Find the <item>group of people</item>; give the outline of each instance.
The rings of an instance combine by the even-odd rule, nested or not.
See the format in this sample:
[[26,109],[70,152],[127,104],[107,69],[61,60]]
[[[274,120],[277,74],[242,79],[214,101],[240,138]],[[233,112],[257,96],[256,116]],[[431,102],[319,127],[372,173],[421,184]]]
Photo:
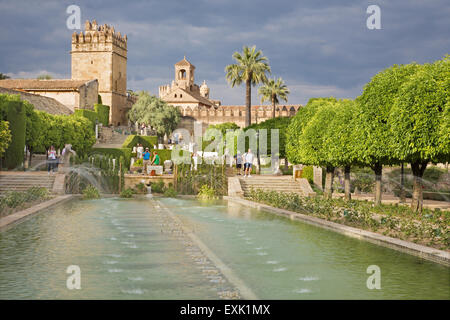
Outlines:
[[147,167],[150,165],[160,165],[160,157],[155,150],[153,153],[153,157],[152,158],[152,153],[150,152],[148,147],[146,147],[144,152],[144,149],[142,145],[142,144],[138,144],[136,148],[137,158],[138,159],[143,159],[144,172],[147,172]]
[[242,155],[238,150],[237,153],[234,157],[236,162],[236,165],[237,175],[241,175],[240,171],[242,167],[242,163],[244,163],[244,178],[247,177],[251,177],[252,165],[254,159],[254,155],[251,150],[252,149],[248,149],[248,152],[247,152]]

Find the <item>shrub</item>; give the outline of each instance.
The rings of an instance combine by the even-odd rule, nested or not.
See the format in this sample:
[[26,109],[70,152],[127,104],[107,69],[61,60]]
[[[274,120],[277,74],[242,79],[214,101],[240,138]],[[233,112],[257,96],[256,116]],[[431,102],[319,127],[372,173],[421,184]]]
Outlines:
[[173,187],[171,187],[167,188],[164,192],[164,196],[167,197],[176,197],[177,195],[177,193]]
[[128,188],[124,190],[120,193],[120,197],[123,198],[132,198],[134,193],[133,189],[129,188]]
[[306,178],[310,184],[312,184],[314,183],[314,179],[313,166],[304,166],[301,174],[301,178]]
[[11,133],[11,141],[4,155],[5,157],[5,166],[9,169],[14,169],[22,164],[24,157],[25,138],[26,130],[26,122],[25,107],[23,102],[18,95],[10,95],[0,94],[0,120],[5,120],[9,122],[9,129]]
[[207,185],[205,184],[201,186],[197,195],[198,198],[201,199],[216,199],[215,190]]
[[92,148],[90,155],[101,154],[99,155],[111,156],[114,158],[118,160],[122,157],[124,158],[126,168],[129,168],[131,159],[131,149],[127,148]]
[[75,116],[79,116],[84,117],[91,121],[93,127],[95,128],[96,121],[100,120],[99,119],[97,112],[87,109],[76,109],[74,113]]
[[91,185],[89,185],[82,191],[83,197],[81,197],[85,200],[92,199],[96,199],[100,198],[100,195],[98,189]]
[[98,120],[104,126],[108,126],[109,124],[109,119],[110,107],[106,105],[101,104],[101,102],[98,102],[100,103],[94,105],[94,109],[97,114]]
[[156,144],[157,146],[158,138],[155,136],[147,136],[133,135],[129,135],[125,140],[122,146],[122,148],[131,148],[135,147],[138,143],[142,144],[144,148],[148,147],[149,149],[153,149]]
[[133,166],[143,166],[143,159],[137,159],[133,164]]
[[136,185],[135,188],[137,191],[137,193],[144,194],[148,193],[147,192],[147,187],[144,183],[140,183]]
[[160,180],[157,182],[155,182],[151,183],[151,186],[152,192],[159,193],[164,193],[165,189],[165,186],[164,181]]

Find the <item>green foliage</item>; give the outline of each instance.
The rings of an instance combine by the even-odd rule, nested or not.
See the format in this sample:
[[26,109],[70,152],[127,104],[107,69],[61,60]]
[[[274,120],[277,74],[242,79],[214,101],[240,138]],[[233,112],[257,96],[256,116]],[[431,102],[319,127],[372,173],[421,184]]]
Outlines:
[[120,193],[120,197],[123,198],[132,198],[134,193],[134,192],[132,188],[128,188],[124,190]]
[[214,190],[216,195],[221,196],[226,195],[228,191],[228,179],[225,173],[226,167],[221,165],[215,165],[203,163],[198,165],[196,171],[191,169],[191,164],[178,164],[176,169],[177,173],[177,191],[181,194],[196,195],[202,185],[206,185],[210,188]]
[[4,213],[7,209],[13,209],[26,204],[32,202],[39,200],[47,200],[50,196],[49,192],[46,188],[38,187],[31,187],[24,192],[10,191],[4,194],[0,199],[0,213]]
[[172,198],[176,197],[178,193],[176,191],[173,187],[168,187],[164,192],[164,196],[167,197],[172,197]]
[[160,165],[163,165],[165,160],[171,160],[172,156],[172,150],[166,149],[153,149],[151,150],[152,154],[152,158],[153,156],[153,152],[156,151],[160,158]]
[[216,129],[221,131],[223,137],[225,137],[227,130],[237,130],[241,128],[236,124],[233,122],[226,122],[224,123],[223,123],[215,125],[209,125],[207,129]]
[[133,135],[129,135],[125,140],[122,146],[124,148],[131,148],[136,147],[139,142],[140,145],[141,143],[145,150],[145,148],[153,149],[155,145],[157,145],[158,141],[158,137],[156,136],[149,136]]
[[388,134],[392,137],[392,153],[397,159],[411,163],[418,162],[444,162],[449,161],[450,155],[449,131],[443,133],[442,125],[448,126],[450,122],[450,114],[448,110],[450,106],[450,58],[447,57],[432,64],[427,64],[415,69],[416,73],[412,75],[400,86],[394,101],[388,120],[389,130]]
[[201,199],[206,200],[216,199],[215,190],[207,185],[205,184],[201,186],[197,195],[197,198]]
[[143,159],[137,159],[133,164],[133,166],[143,166]]
[[364,192],[368,193],[372,192],[374,187],[375,179],[373,171],[369,168],[365,167],[360,168],[355,166],[352,170],[353,174],[353,179],[351,179],[351,184],[353,188],[353,190],[357,188],[360,192]]
[[101,98],[99,103],[94,105],[94,109],[97,114],[98,121],[104,126],[108,126],[109,124],[109,119],[110,107],[106,105],[101,104]]
[[50,75],[48,74],[42,74],[36,77],[38,78],[35,79],[42,80],[50,80],[54,78]]
[[92,148],[90,155],[97,155],[112,156],[112,158],[119,159],[122,157],[124,158],[124,166],[129,169],[131,158],[131,149],[129,148]]
[[[286,147],[286,134],[292,118],[288,117],[278,117],[276,118],[272,118],[257,124],[254,124],[245,128],[244,131],[247,131],[251,129],[258,131],[259,129],[263,129],[267,130],[267,154],[272,154],[271,149],[271,129],[279,129],[279,152],[278,156],[282,158],[286,156],[285,145]],[[248,141],[247,141],[245,149],[246,151],[248,148]],[[261,134],[260,139],[265,139]]]
[[150,95],[147,91],[142,91],[139,95],[138,99],[128,114],[128,118],[135,123],[143,123],[152,127],[157,133],[159,137],[163,137],[166,133],[168,137],[172,131],[176,128],[181,118],[181,114],[178,109],[168,104],[161,99]]
[[157,182],[153,182],[151,183],[151,187],[152,193],[164,193],[165,191],[165,185],[163,180],[161,179]]
[[373,206],[370,202],[364,201],[346,201],[343,199],[326,199],[319,197],[303,197],[294,193],[287,193],[257,189],[253,189],[248,196],[251,200],[284,209],[309,215],[334,222],[380,233],[405,240],[412,241],[444,250],[448,250],[450,246],[450,231],[448,228],[450,221],[450,216],[447,212],[424,210],[424,214],[419,216],[412,210],[408,207],[404,206],[385,205]]
[[269,79],[265,84],[258,89],[258,93],[261,97],[261,103],[268,101],[272,103],[273,110],[272,111],[272,117],[275,118],[275,109],[278,104],[280,99],[286,102],[288,101],[289,90],[282,79],[283,78],[278,78],[277,80],[273,79]]
[[95,128],[96,121],[99,121],[99,116],[97,112],[87,109],[76,109],[74,113],[75,116],[84,117],[90,120],[92,124],[93,128]]
[[227,81],[234,87],[240,85],[244,82],[246,85],[246,126],[251,125],[251,86],[254,85],[267,82],[267,73],[271,72],[268,60],[263,54],[261,50],[256,50],[255,46],[252,47],[244,46],[242,53],[236,52],[233,54],[233,58],[236,62],[235,64],[227,65],[225,69]]
[[310,184],[312,184],[314,183],[314,179],[313,166],[304,166],[301,174],[301,178],[306,178]]
[[98,190],[98,189],[91,185],[88,185],[82,192],[83,195],[82,199],[87,200],[92,199],[96,199],[100,198],[100,194]]
[[13,169],[21,165],[24,159],[24,153],[26,129],[26,117],[24,104],[20,99],[19,95],[10,95],[0,94],[0,120],[7,121],[9,122],[9,129],[11,133],[11,141],[5,153],[5,166],[9,169]]
[[147,193],[147,186],[143,183],[139,183],[138,185],[137,183],[135,187],[136,193],[145,194]]
[[295,116],[292,118],[287,130],[286,137],[286,154],[289,162],[296,164],[308,164],[302,152],[303,145],[305,144],[303,133],[308,123],[314,115],[322,106],[338,102],[335,98],[311,98],[305,106],[299,109]]
[[9,129],[9,123],[6,121],[0,121],[0,157],[1,157],[9,145],[11,141],[11,133]]

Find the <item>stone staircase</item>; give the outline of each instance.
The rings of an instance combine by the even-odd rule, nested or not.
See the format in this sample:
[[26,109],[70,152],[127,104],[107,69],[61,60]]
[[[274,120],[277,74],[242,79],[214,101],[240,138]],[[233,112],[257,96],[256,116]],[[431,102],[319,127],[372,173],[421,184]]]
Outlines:
[[294,180],[291,176],[275,176],[253,175],[249,178],[240,177],[239,180],[244,196],[247,196],[251,190],[251,188],[256,189],[261,189],[267,191],[272,191],[291,193],[296,193],[303,196],[307,196],[315,193],[314,192],[306,179],[298,179]]
[[58,174],[49,175],[45,172],[0,172],[0,195],[9,191],[24,191],[31,187],[43,187],[47,188],[52,193],[56,175]]
[[108,134],[107,134],[101,137],[103,138],[97,142],[93,147],[96,148],[121,148],[123,144],[127,137],[127,135],[121,134],[115,131],[114,131],[110,128],[102,128],[103,131],[108,129]]

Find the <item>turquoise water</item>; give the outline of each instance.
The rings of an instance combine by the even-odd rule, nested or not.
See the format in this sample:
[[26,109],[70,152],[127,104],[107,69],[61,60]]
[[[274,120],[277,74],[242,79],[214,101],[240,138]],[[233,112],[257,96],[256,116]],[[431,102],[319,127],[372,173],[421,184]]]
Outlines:
[[[193,259],[191,253],[195,248],[159,206],[158,200],[144,199],[124,200],[112,198],[90,201],[73,201],[42,213],[0,234],[0,299],[217,299],[220,292],[235,290],[232,285],[205,274],[205,267]],[[305,224],[224,201],[205,203],[192,200],[170,199],[162,198],[161,202],[173,212],[187,229],[193,230],[196,236],[218,257],[261,299],[450,299],[450,279],[449,268],[405,254]],[[369,290],[366,286],[367,275],[366,270],[369,265],[378,265],[381,271],[381,290]],[[66,284],[68,265],[78,265],[81,270],[81,290],[68,290]]]

